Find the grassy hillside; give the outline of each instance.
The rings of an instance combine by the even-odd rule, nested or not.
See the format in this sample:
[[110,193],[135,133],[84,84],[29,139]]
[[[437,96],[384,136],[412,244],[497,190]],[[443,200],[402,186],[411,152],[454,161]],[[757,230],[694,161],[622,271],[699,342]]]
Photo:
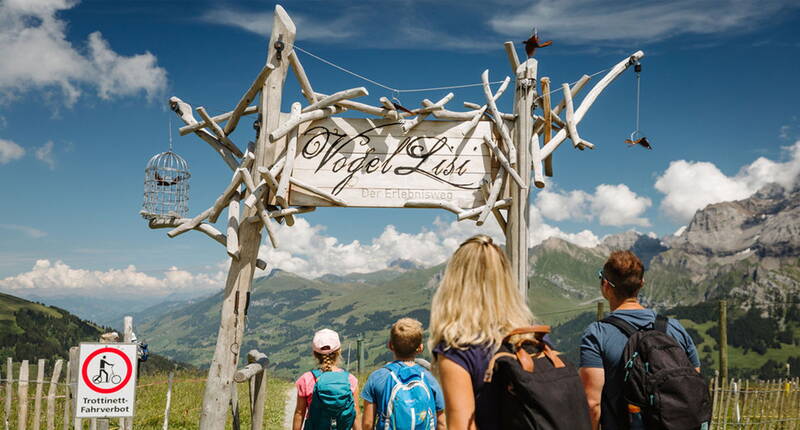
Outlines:
[[16,360],[46,358],[66,358],[69,347],[76,346],[79,342],[87,340],[96,340],[102,331],[100,327],[90,322],[81,319],[64,310],[32,302],[9,295],[0,293],[0,360],[4,361],[6,357],[11,357]]

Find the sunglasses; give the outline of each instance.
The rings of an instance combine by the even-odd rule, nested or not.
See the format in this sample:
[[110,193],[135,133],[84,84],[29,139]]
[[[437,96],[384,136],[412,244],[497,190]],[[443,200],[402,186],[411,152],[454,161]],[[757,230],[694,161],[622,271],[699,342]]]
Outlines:
[[598,276],[600,280],[604,280],[609,283],[612,287],[612,288],[616,288],[614,284],[609,280],[605,277],[602,269],[601,269],[599,270],[598,271]]

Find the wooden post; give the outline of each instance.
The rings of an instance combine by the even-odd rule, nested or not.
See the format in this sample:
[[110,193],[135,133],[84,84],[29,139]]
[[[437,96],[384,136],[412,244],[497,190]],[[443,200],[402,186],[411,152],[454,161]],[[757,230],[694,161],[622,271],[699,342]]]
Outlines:
[[55,397],[57,393],[58,384],[64,360],[60,359],[55,362],[46,400],[47,401],[46,408],[46,430],[54,430],[55,426]]
[[230,405],[232,417],[232,430],[240,430],[240,417],[238,403],[238,388],[235,383],[230,385],[232,393],[230,401]]
[[357,340],[357,375],[362,375],[364,357],[363,352],[363,335],[358,335]]
[[597,309],[596,320],[599,321],[603,319],[605,315],[604,304],[605,303],[601,301],[597,303]]
[[13,386],[13,360],[10,356],[7,359],[7,369],[6,386],[5,411],[4,424],[5,430],[9,430],[9,424],[12,406]]
[[77,404],[77,383],[79,372],[79,347],[71,347],[69,353],[68,382],[68,388],[69,394],[65,402],[69,405],[69,416],[73,418],[73,426],[74,430],[82,430],[83,428],[81,418],[74,417]]
[[162,426],[162,430],[168,430],[169,424],[169,419],[171,403],[171,395],[173,380],[174,372],[170,372],[168,378],[168,389],[166,395],[165,409],[163,425]]
[[512,201],[508,213],[505,233],[506,239],[506,249],[509,254],[512,266],[512,273],[523,297],[527,300],[528,292],[528,239],[530,171],[531,162],[529,149],[533,125],[533,119],[531,114],[536,94],[536,81],[538,64],[536,60],[531,58],[518,66],[516,70],[514,109],[515,119],[513,140],[517,149],[516,162],[523,181],[522,186],[514,181],[509,181],[510,194]]
[[266,355],[255,350],[251,350],[248,354],[248,363],[259,363],[261,366],[261,371],[249,379],[252,387],[251,412],[251,430],[263,430],[264,411],[266,399],[267,383],[266,368],[268,361]]
[[34,415],[33,430],[40,430],[41,410],[41,406],[42,384],[44,378],[44,374],[45,360],[40,358],[37,362],[37,372],[36,387],[34,401]]
[[[132,316],[124,316],[123,321],[123,342],[129,343],[132,342],[133,336],[133,320]],[[129,418],[119,418],[119,426],[121,430],[132,430],[134,417]],[[98,420],[99,428],[98,430],[108,430],[108,422],[107,418],[102,420]],[[139,366],[137,366],[137,371],[138,373]]]
[[28,405],[29,365],[28,360],[22,360],[19,371],[18,394],[18,430],[26,430],[27,426]]
[[[217,430],[224,426],[232,391],[233,377],[238,361],[244,326],[246,294],[250,291],[261,238],[261,228],[259,223],[242,223],[239,230],[240,253],[239,259],[231,261],[222,304],[220,326],[213,358],[209,370],[204,393],[199,430]],[[292,52],[296,31],[295,25],[282,7],[276,4],[271,37],[269,42],[267,62],[275,66],[262,86],[259,113],[262,123],[256,144],[255,153],[256,159],[251,169],[253,175],[257,175],[260,167],[271,167],[281,153],[285,144],[282,139],[272,143],[268,139],[269,134],[279,126],[283,86],[289,65],[288,54]],[[243,219],[258,215],[256,207],[246,209]],[[279,40],[283,47],[278,60],[276,45]]]
[[728,373],[728,362],[727,327],[727,300],[720,300],[719,305],[719,324],[718,322],[719,336],[718,342],[719,350],[719,369],[720,375],[724,387],[727,383]]
[[[550,142],[552,135],[552,116],[550,90],[550,81],[549,77],[543,77],[541,80],[543,102],[544,134],[544,142]],[[552,162],[552,156],[550,155],[544,158],[544,172],[545,176],[552,177],[553,175]]]
[[72,349],[70,349],[69,355],[69,359],[67,363],[65,378],[64,391],[64,404],[63,411],[62,430],[68,430],[70,421],[70,387],[72,367]]

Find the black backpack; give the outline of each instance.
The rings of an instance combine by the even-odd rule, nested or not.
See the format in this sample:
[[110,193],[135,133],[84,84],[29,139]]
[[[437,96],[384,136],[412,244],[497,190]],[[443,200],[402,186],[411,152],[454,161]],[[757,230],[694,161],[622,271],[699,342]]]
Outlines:
[[[705,423],[710,421],[712,409],[708,386],[705,380],[695,369],[682,346],[667,333],[668,319],[658,314],[653,329],[639,329],[622,319],[611,315],[600,321],[613,325],[628,337],[620,364],[624,368],[623,393],[617,416],[628,417],[628,404],[640,407],[645,428],[655,430],[681,430],[698,429]],[[629,421],[619,424],[627,428]]]
[[[516,329],[505,338],[497,353],[492,357],[485,375],[481,396],[494,396],[494,403],[499,409],[494,415],[500,418],[499,428],[506,430],[591,430],[587,401],[579,375],[575,367],[561,358],[542,338],[549,330],[549,326],[533,326]],[[525,339],[513,344],[508,341],[513,335],[535,333],[535,340]]]

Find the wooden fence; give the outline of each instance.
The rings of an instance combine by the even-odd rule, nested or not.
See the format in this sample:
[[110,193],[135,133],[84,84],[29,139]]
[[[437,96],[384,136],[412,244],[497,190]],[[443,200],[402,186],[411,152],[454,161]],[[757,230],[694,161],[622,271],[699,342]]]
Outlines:
[[715,379],[712,383],[712,400],[714,405],[711,428],[715,430],[726,429],[800,429],[800,378],[763,381],[732,379],[727,381],[722,379]]
[[[31,377],[29,360],[24,360],[16,365],[17,369],[16,378],[14,372],[15,365],[12,359],[7,358],[5,377],[0,379],[4,386],[4,390],[0,391],[3,397],[2,424],[4,430],[24,430],[29,429],[38,430],[42,429],[55,430],[58,417],[63,430],[68,430],[71,414],[69,398],[69,388],[67,382],[70,371],[68,364],[64,382],[60,382],[64,367],[64,360],[56,360],[50,369],[50,376],[46,377],[46,360],[42,359],[37,360],[34,367],[35,373],[35,380]],[[16,414],[13,413],[16,408]]]

